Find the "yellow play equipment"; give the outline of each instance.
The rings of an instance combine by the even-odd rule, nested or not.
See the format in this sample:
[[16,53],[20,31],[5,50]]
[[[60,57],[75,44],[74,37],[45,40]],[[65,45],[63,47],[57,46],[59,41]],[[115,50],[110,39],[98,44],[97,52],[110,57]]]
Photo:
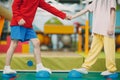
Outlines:
[[10,21],[12,18],[12,13],[6,8],[0,5],[0,38],[1,36],[4,25],[5,19]]
[[1,38],[2,31],[4,24],[5,19],[2,17],[0,17],[0,36]]
[[89,48],[89,22],[90,21],[86,20],[85,29],[85,53],[88,54]]
[[[55,25],[51,24],[53,25],[45,25],[44,28],[44,33],[47,34],[74,34],[74,26],[70,25]],[[85,53],[88,54],[89,48],[89,22],[87,19],[86,22],[85,26],[81,27],[85,29],[85,45],[84,43],[85,47]],[[82,36],[80,35],[78,37],[78,52],[81,52],[82,50]],[[78,34],[81,34],[80,30],[78,33]]]
[[47,34],[73,34],[74,32],[74,26],[70,25],[57,25],[53,24],[55,25],[51,24],[46,24],[44,27],[44,33]]
[[89,21],[87,19],[86,22],[84,26],[80,26],[78,30],[78,52],[81,52],[82,50],[82,37],[81,30],[84,29],[85,31],[85,41],[84,45],[85,53],[87,56],[89,49],[89,27],[90,29],[89,25]]

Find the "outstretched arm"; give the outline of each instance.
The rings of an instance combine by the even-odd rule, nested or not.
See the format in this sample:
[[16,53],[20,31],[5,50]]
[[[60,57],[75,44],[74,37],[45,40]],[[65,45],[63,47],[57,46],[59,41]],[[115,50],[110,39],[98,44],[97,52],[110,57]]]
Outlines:
[[66,19],[66,13],[63,12],[57,9],[46,2],[44,1],[46,0],[40,0],[39,5],[39,7],[53,14],[54,15],[59,17],[63,19]]
[[94,0],[91,4],[87,5],[84,9],[72,16],[72,18],[75,18],[84,14],[87,12],[93,12],[95,7],[95,1],[97,0]]
[[74,15],[73,14],[72,19],[82,15],[89,11],[88,9],[84,9]]

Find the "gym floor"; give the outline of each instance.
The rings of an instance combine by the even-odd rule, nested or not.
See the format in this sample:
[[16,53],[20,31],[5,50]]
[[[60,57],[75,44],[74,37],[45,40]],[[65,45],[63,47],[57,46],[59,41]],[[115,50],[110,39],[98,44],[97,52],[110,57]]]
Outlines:
[[2,78],[2,70],[0,73],[0,80],[120,80],[120,74],[119,72],[119,77],[116,79],[111,79],[109,78],[107,79],[100,75],[100,72],[89,72],[89,74],[81,76],[83,77],[81,78],[73,78],[75,79],[71,78],[73,79],[67,77],[68,73],[69,72],[53,72],[50,78],[36,78],[35,76],[35,72],[32,72],[28,71],[30,72],[26,71],[28,72],[23,71],[25,72],[22,71],[18,72],[16,77],[12,78]]

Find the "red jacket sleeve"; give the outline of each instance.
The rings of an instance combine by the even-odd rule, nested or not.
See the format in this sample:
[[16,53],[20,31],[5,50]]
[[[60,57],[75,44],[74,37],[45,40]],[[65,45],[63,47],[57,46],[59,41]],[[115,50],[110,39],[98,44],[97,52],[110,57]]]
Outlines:
[[12,3],[12,8],[13,16],[17,21],[18,22],[21,18],[22,20],[22,17],[20,13],[20,7],[22,2],[20,1],[22,0],[14,0],[13,5]]
[[54,15],[55,15],[63,19],[67,18],[66,17],[66,13],[63,12],[59,10],[47,3],[43,0],[40,0],[39,5],[39,7],[53,14]]

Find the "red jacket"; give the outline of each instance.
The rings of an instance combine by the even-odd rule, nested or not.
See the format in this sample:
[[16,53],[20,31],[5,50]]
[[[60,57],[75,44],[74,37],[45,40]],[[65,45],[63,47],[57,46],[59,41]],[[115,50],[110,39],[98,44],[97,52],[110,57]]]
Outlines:
[[11,22],[11,24],[9,25],[13,26],[17,26],[18,25],[18,21],[23,18],[25,21],[26,22],[23,26],[27,28],[32,28],[32,24],[37,8],[39,7],[57,16],[63,19],[66,17],[66,14],[61,11],[60,11],[53,7],[49,4],[47,3],[43,0],[14,0],[13,4],[12,5],[13,16]]

